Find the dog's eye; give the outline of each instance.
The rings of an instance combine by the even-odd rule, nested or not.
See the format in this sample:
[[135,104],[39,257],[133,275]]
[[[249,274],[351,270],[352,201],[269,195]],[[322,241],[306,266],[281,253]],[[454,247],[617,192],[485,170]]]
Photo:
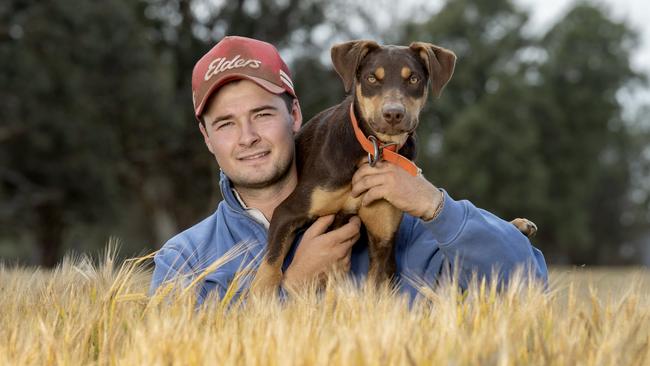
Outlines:
[[373,75],[368,75],[370,76],[366,76],[368,77],[366,78],[369,83],[373,84],[377,82],[377,80],[375,76]]
[[412,75],[411,77],[410,75],[409,82],[411,84],[417,84],[420,80],[418,76]]

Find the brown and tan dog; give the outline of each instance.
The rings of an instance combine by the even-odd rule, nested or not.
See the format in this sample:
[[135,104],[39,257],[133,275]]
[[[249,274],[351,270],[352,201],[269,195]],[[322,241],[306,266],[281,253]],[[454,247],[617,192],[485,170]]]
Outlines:
[[[408,46],[380,46],[372,41],[352,41],[333,46],[331,53],[334,68],[343,80],[346,92],[354,91],[343,102],[322,112],[305,124],[296,138],[296,156],[298,183],[293,193],[275,209],[270,227],[267,252],[253,282],[252,291],[258,293],[276,289],[282,279],[282,264],[293,242],[297,230],[320,216],[337,213],[336,222],[341,223],[352,214],[358,214],[367,231],[370,260],[368,277],[378,282],[391,278],[396,268],[394,257],[393,242],[403,213],[382,199],[367,206],[360,206],[361,198],[351,198],[351,180],[359,162],[368,155],[358,141],[352,123],[353,116],[358,120],[358,126],[365,136],[374,136],[382,143],[392,143],[398,146],[399,154],[408,159],[414,159],[416,151],[414,133],[430,87],[434,96],[438,97],[453,74],[456,57],[451,51],[429,43],[415,42]],[[532,235],[536,229],[527,219],[517,219],[512,222],[526,235]]]

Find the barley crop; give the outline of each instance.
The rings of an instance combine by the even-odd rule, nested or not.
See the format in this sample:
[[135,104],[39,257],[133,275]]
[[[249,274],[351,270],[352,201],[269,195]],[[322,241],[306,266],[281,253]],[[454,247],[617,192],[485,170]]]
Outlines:
[[496,284],[475,280],[467,291],[460,291],[453,281],[433,288],[422,283],[421,297],[412,303],[387,287],[359,286],[344,280],[334,281],[323,291],[306,291],[292,295],[290,299],[235,297],[232,290],[223,300],[213,297],[197,308],[192,291],[177,291],[167,287],[151,297],[146,296],[150,277],[149,259],[143,258],[117,263],[112,250],[97,265],[87,258],[67,258],[53,271],[0,266],[0,365],[431,365],[650,365],[650,273],[645,269],[611,270],[563,268],[552,270],[550,287],[546,289],[522,275],[514,279],[501,292]]

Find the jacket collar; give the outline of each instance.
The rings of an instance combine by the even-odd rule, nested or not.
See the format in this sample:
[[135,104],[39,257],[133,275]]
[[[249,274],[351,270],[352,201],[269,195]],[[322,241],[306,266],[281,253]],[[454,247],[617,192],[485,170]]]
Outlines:
[[220,170],[220,187],[222,196],[225,202],[231,210],[245,214],[245,210],[243,208],[239,203],[232,190],[231,182],[222,170]]

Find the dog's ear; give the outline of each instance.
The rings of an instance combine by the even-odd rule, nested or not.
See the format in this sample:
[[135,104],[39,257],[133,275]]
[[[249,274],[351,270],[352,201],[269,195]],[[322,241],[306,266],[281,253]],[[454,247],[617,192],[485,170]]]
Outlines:
[[361,61],[368,53],[370,51],[380,47],[376,42],[367,40],[358,40],[356,41],[351,41],[335,45],[331,49],[331,57],[335,69],[343,81],[346,93],[349,93],[352,87],[358,67]]
[[452,77],[455,68],[456,56],[452,51],[429,43],[421,42],[413,42],[408,46],[419,55],[424,62],[428,70],[429,78],[434,96],[439,97],[444,87]]

